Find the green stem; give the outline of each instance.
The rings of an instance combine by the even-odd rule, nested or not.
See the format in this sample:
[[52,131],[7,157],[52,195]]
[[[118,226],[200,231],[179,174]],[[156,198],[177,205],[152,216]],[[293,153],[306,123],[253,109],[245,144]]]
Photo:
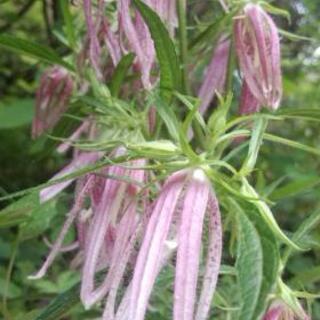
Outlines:
[[187,27],[186,8],[186,0],[177,0],[177,8],[179,25],[178,32],[179,36],[180,54],[181,69],[182,75],[182,89],[184,93],[188,93],[189,91],[187,72],[186,67],[187,67],[188,49]]
[[6,320],[11,320],[13,319],[7,307],[7,296],[9,288],[12,273],[15,259],[17,254],[19,244],[20,240],[20,232],[19,232],[14,242],[10,259],[6,275],[4,290],[3,300],[2,301],[2,305],[3,309],[2,312]]

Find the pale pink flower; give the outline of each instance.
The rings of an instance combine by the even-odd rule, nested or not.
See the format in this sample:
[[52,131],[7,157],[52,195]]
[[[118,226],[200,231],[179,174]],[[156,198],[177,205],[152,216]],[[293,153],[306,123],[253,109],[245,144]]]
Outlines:
[[[174,174],[168,179],[155,203],[136,262],[132,281],[121,303],[128,306],[123,311],[127,318],[133,320],[140,320],[144,319],[150,295],[157,276],[161,269],[167,261],[171,251],[177,248],[177,255],[174,294],[174,320],[180,320],[207,319],[218,276],[221,258],[222,242],[222,234],[219,207],[214,193],[209,182],[201,169],[186,171],[181,171]],[[207,261],[202,283],[202,288],[199,299],[196,295],[200,258],[200,252],[204,218],[206,213],[210,216],[209,232],[210,236]]]
[[35,115],[32,126],[32,136],[35,138],[54,127],[60,119],[63,113],[67,110],[69,101],[73,90],[73,81],[71,76],[66,69],[59,66],[54,66],[45,71],[40,80],[40,84],[36,93],[36,102]]
[[223,36],[219,40],[216,47],[214,49],[212,58],[210,63],[206,71],[204,79],[199,91],[198,96],[201,102],[200,105],[199,110],[201,114],[204,114],[208,108],[212,100],[216,93],[222,94],[224,90],[226,80],[228,65],[230,46],[230,40]]
[[[112,287],[116,292],[119,285],[132,251],[138,226],[138,218],[137,211],[139,204],[137,193],[140,190],[139,183],[144,183],[146,178],[144,170],[136,170],[126,169],[120,166],[113,166],[107,169],[106,173],[115,177],[128,177],[131,181],[135,181],[137,185],[132,183],[110,178],[105,180],[103,185],[99,184],[92,191],[92,209],[93,213],[89,228],[87,231],[84,252],[84,261],[82,274],[81,295],[81,299],[86,308],[90,308],[95,303],[102,299],[109,291]],[[95,275],[99,268],[108,266],[109,269],[105,279],[99,287],[95,288],[94,281]],[[140,166],[144,164],[145,160],[136,160],[129,163],[133,166]],[[109,302],[111,310],[114,303]],[[122,268],[120,273],[120,264]]]
[[247,4],[244,8],[243,15],[236,18],[234,25],[236,49],[242,74],[251,92],[261,105],[268,107],[272,109],[277,109],[280,103],[282,92],[282,83],[280,59],[280,41],[277,28],[271,17],[258,5],[252,4]]

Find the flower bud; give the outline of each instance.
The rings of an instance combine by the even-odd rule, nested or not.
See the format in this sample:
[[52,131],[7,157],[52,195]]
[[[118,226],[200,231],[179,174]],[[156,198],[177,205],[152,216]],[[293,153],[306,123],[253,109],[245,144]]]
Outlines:
[[281,72],[280,59],[280,41],[276,25],[271,18],[259,5],[247,4],[244,8],[244,16],[237,18],[234,25],[236,49],[242,74],[252,94],[258,101],[262,105],[274,110],[278,108],[282,94]]
[[39,87],[36,94],[36,109],[32,127],[32,136],[35,138],[39,136],[46,131],[54,127],[68,107],[68,103],[72,93],[73,87],[73,82],[69,73],[63,68],[58,66],[54,66],[46,71],[41,78]]

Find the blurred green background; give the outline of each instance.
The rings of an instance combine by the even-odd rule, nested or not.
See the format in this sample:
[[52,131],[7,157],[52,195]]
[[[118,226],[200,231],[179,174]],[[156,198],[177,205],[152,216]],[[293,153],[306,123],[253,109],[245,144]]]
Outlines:
[[[47,181],[67,160],[52,150],[44,150],[42,141],[32,141],[30,135],[30,125],[33,117],[34,95],[43,66],[34,60],[16,55],[0,47],[0,195],[6,195]],[[25,230],[19,239],[17,227],[0,228],[0,306],[4,319],[32,319],[56,294],[64,291],[79,280],[77,272],[69,270],[70,254],[60,255],[45,279],[32,282],[26,278],[39,267],[48,250],[43,241],[43,231],[49,239],[54,239],[64,217],[69,200],[67,196],[38,213],[33,220],[30,228]],[[320,92],[320,2],[316,0],[279,0],[272,3],[290,12],[290,20],[279,16],[275,19],[280,28],[306,38],[302,39],[282,34],[282,56],[284,92],[283,106],[293,108],[319,108]],[[320,195],[320,162],[317,156],[269,143],[263,146],[257,170],[254,174],[257,187],[263,194],[271,183],[279,183],[276,197],[271,199],[277,201],[274,211],[277,219],[283,228],[289,232],[296,230],[303,219],[318,207]],[[55,36],[61,28],[62,17],[56,0],[0,0],[0,33],[7,33],[24,38],[52,47],[60,54],[64,54],[67,50]],[[286,278],[287,282],[297,289],[304,289],[314,293],[320,293],[320,227],[308,236],[308,242],[312,248],[312,252],[293,256],[289,262]],[[320,130],[318,122],[294,120],[279,123],[273,123],[270,130],[284,137],[320,148]],[[150,319],[170,319],[170,288],[167,281],[172,275],[169,269],[159,280],[152,304],[154,308]],[[194,25],[200,16],[204,24],[210,22],[217,14],[217,1],[189,1],[189,13],[190,25]],[[77,306],[65,319],[92,319],[98,316],[95,310],[86,313],[81,306]],[[222,289],[218,304],[226,298],[231,304],[229,279],[221,279]],[[315,303],[313,307],[314,320],[320,319],[320,303]],[[4,296],[6,279],[11,276],[6,298]],[[75,11],[81,12],[78,1],[74,1]],[[11,201],[0,202],[0,208],[5,208]]]

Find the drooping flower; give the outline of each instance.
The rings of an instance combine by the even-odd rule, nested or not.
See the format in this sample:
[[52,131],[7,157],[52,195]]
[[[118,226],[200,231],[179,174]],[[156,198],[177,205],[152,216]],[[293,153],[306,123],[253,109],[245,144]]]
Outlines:
[[277,28],[271,17],[258,5],[252,4],[248,4],[244,7],[243,16],[238,17],[235,21],[234,25],[236,49],[242,74],[251,92],[261,105],[274,109],[278,109],[282,94],[282,86],[280,56],[280,41]]
[[[88,32],[89,48],[89,58],[92,66],[96,72],[97,76],[101,78],[102,74],[100,67],[100,57],[101,49],[98,37],[98,26],[95,25],[93,15],[92,0],[83,0],[83,5],[86,23]],[[102,2],[100,1],[100,3],[104,3]],[[101,9],[103,8],[98,8]]]
[[212,58],[210,63],[206,71],[205,77],[203,82],[200,88],[198,96],[201,101],[199,109],[200,113],[204,114],[209,106],[214,96],[217,92],[222,94],[225,86],[228,65],[230,46],[230,40],[223,36],[219,40],[217,46],[214,50]]
[[44,132],[53,128],[57,124],[63,113],[67,110],[69,101],[73,90],[73,81],[71,76],[66,69],[59,66],[54,66],[45,71],[40,80],[40,84],[36,94],[36,102],[35,115],[32,126],[32,135],[34,138],[38,137]]
[[[152,213],[147,226],[142,244],[137,258],[132,281],[127,290],[119,307],[118,314],[125,314],[124,319],[139,320],[144,319],[150,295],[157,276],[172,254],[173,249],[177,248],[177,254],[174,293],[174,320],[207,319],[218,276],[221,258],[222,242],[222,234],[219,207],[213,190],[203,171],[199,169],[187,171],[180,171],[169,177],[154,205]],[[209,232],[210,238],[208,246],[208,253],[200,297],[196,299],[196,292],[199,270],[201,240],[206,212],[209,216]]]
[[302,307],[299,308],[299,313],[294,312],[293,310],[288,307],[285,303],[279,300],[280,301],[277,300],[272,303],[265,315],[264,314],[263,320],[311,320],[309,316],[303,311]]
[[[98,184],[98,189],[94,188],[92,191],[92,207],[93,215],[87,232],[84,250],[84,258],[82,274],[81,295],[81,299],[86,308],[90,308],[95,303],[99,301],[113,288],[114,301],[110,292],[107,302],[111,311],[115,303],[116,293],[132,251],[133,251],[139,225],[139,217],[137,213],[139,202],[137,195],[140,189],[139,185],[145,182],[146,176],[144,170],[128,170],[119,166],[112,166],[106,170],[107,174],[120,179],[126,177],[137,184],[110,178],[105,180],[102,188]],[[107,274],[101,285],[95,289],[95,276],[98,269],[109,267]],[[135,160],[130,163],[134,166],[140,166],[144,164],[145,160]]]
[[141,78],[143,86],[147,89],[151,89],[150,73],[155,59],[155,51],[153,41],[151,37],[150,33],[140,14],[136,13],[135,23],[130,14],[130,0],[119,0],[118,7],[120,26],[121,29],[126,36],[130,45],[131,49],[135,53],[137,57],[138,63],[141,73]]

